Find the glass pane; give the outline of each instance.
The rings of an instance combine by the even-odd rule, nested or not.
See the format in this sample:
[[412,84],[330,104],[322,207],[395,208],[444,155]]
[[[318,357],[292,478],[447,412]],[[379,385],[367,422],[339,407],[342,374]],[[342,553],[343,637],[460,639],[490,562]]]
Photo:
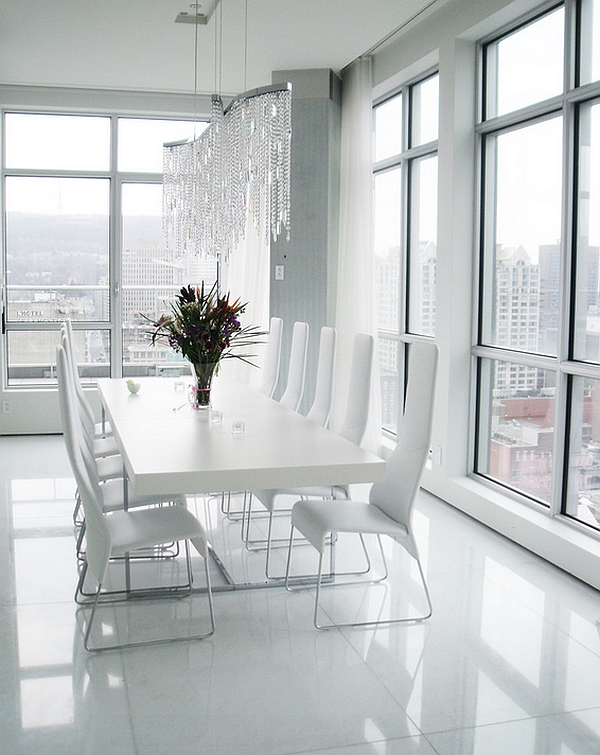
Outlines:
[[67,315],[73,319],[108,320],[109,185],[109,179],[9,177],[6,181],[6,273],[8,300],[7,316],[9,320],[22,322],[60,320]]
[[7,168],[74,170],[108,170],[110,166],[110,119],[106,117],[72,116],[7,113],[5,117],[6,137],[6,164]]
[[203,122],[146,119],[120,118],[118,122],[118,170],[122,171],[137,172],[162,173],[163,167],[163,142],[182,141],[200,135],[207,127],[209,123]]
[[400,286],[401,200],[401,169],[397,168],[392,170],[376,174],[374,180],[374,232],[376,312],[377,328],[397,332],[399,328]]
[[553,468],[555,374],[547,370],[511,362],[480,359],[480,410],[479,415],[477,472],[493,479],[546,504],[550,502]]
[[374,112],[374,158],[376,162],[398,154],[402,151],[402,95],[399,95],[375,107]]
[[409,332],[435,336],[436,295],[437,229],[437,213],[438,159],[436,155],[411,161],[411,179],[409,269]]
[[169,310],[169,303],[180,288],[186,284],[198,285],[203,281],[210,286],[216,279],[216,261],[202,259],[193,255],[183,258],[165,248],[162,230],[162,184],[126,183],[122,188],[123,234],[122,267],[123,327],[123,370],[125,375],[153,374],[162,373],[169,367],[173,367],[175,372],[180,370],[181,357],[164,345],[153,347],[149,345],[147,333],[149,329],[146,317],[156,321],[160,314]]
[[564,11],[562,7],[525,26],[488,46],[486,53],[487,73],[487,89],[486,118],[505,114],[560,94],[563,90]]
[[571,407],[571,421],[569,441],[569,460],[567,494],[565,500],[563,513],[595,528],[600,530],[600,381],[575,376],[572,380],[570,397]]
[[562,147],[562,119],[556,118],[495,136],[488,154],[486,167],[489,179],[486,203],[487,275],[494,284],[485,290],[484,301],[489,313],[485,321],[484,340],[499,346],[523,351],[555,354],[558,322],[558,278],[560,267]]
[[[7,332],[8,370],[8,385],[13,386],[39,384],[56,384],[56,347],[60,341],[60,331],[11,331]],[[82,331],[74,329],[74,341],[75,353],[81,377],[87,379],[109,376],[109,331],[91,330]]]
[[439,84],[439,77],[437,74],[411,88],[411,146],[416,146],[438,139]]
[[599,277],[600,227],[600,103],[585,105],[581,108],[580,129],[578,198],[578,235],[576,255],[576,304],[575,309],[573,355],[575,359],[600,362],[600,308]]
[[379,367],[380,371],[382,406],[382,428],[396,435],[399,401],[399,384],[398,355],[402,344],[393,339],[379,338],[378,345]]
[[580,71],[580,84],[586,84],[600,79],[600,0],[583,0],[581,4],[581,48]]

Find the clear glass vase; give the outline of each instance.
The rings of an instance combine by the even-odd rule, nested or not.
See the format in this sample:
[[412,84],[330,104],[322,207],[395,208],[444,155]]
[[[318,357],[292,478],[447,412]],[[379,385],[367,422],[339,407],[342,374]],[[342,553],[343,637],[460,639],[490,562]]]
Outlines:
[[192,363],[194,373],[195,383],[192,387],[190,402],[194,408],[202,410],[210,410],[210,404],[212,380],[217,367],[217,363]]

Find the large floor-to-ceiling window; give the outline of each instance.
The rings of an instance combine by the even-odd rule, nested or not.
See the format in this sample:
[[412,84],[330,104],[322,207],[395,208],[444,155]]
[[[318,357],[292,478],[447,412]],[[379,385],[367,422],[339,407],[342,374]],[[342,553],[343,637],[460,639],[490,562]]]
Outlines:
[[200,134],[206,123],[113,115],[5,111],[3,117],[4,132],[3,193],[5,226],[4,273],[5,385],[12,387],[42,385],[55,381],[55,352],[61,320],[69,317],[74,324],[77,358],[84,379],[107,375],[157,374],[179,369],[172,351],[149,346],[147,318],[156,318],[182,283],[214,282],[216,265],[191,255],[176,254],[165,247],[162,229],[162,143]]
[[416,338],[435,336],[437,237],[437,203],[438,73],[431,74],[409,83],[398,92],[374,105],[374,244],[379,363],[382,383],[382,428],[392,434],[396,434],[398,414],[403,396],[402,381],[408,344]]
[[477,429],[475,473],[519,495],[520,499],[552,514],[564,515],[592,528],[600,529],[600,297],[599,293],[600,221],[600,4],[598,0],[567,1],[544,9],[482,45],[482,113],[478,130],[481,148],[481,194],[479,324],[475,354],[477,361]]

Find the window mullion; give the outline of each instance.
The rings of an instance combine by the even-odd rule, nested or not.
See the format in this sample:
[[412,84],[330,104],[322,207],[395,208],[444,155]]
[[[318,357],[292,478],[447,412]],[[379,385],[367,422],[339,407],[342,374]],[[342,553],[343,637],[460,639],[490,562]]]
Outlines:
[[122,377],[122,329],[119,324],[122,320],[122,300],[121,237],[122,233],[121,208],[121,186],[118,175],[118,118],[113,115],[111,122],[111,219],[110,234],[110,298],[110,323],[111,377]]

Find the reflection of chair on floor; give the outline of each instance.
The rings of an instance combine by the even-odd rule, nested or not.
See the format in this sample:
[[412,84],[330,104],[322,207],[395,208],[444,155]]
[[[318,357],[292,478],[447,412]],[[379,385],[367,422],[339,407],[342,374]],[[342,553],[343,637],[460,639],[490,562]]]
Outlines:
[[[171,505],[123,510],[125,501],[121,499],[121,510],[105,513],[102,487],[90,472],[83,455],[83,442],[79,437],[78,420],[71,393],[63,388],[68,368],[64,348],[57,347],[57,370],[59,377],[59,396],[62,420],[69,451],[70,460],[81,497],[86,523],[86,543],[85,562],[77,585],[76,600],[83,604],[91,604],[91,611],[84,634],[84,645],[87,650],[103,650],[173,641],[204,638],[214,632],[214,621],[208,557],[208,544],[201,524],[184,505]],[[166,587],[134,589],[130,586],[130,560],[125,559],[127,586],[120,594],[120,600],[145,597],[175,597],[190,594],[192,587],[191,561],[188,544],[190,540],[204,559],[209,609],[210,629],[206,632],[196,635],[92,647],[91,636],[98,605],[102,602],[117,602],[119,593],[103,591],[110,560],[136,551],[181,541],[185,541],[187,584]],[[95,580],[97,587],[92,601],[88,601],[82,591],[84,582],[88,574]]]
[[[268,579],[282,579],[284,575],[276,576],[272,575],[269,570],[271,550],[273,543],[272,532],[276,498],[283,495],[311,498],[322,498],[345,499],[349,495],[348,486],[340,484],[333,486],[316,486],[297,488],[253,491],[248,508],[244,538],[248,545],[257,549],[266,549],[265,571]],[[368,415],[374,339],[370,335],[357,334],[354,339],[346,412],[338,434],[357,445],[361,443],[366,427]],[[315,393],[315,399],[307,417],[327,426],[333,397],[333,353],[335,349],[335,331],[330,328],[323,328],[317,373],[317,389]],[[251,501],[255,498],[268,510],[268,522],[266,541],[250,541],[249,534]],[[287,537],[283,542],[287,543]]]
[[[437,347],[431,343],[414,343],[408,349],[408,381],[404,414],[397,446],[388,461],[385,482],[373,484],[368,502],[320,500],[306,500],[295,502],[292,511],[292,522],[286,570],[286,587],[290,587],[290,573],[294,533],[296,529],[319,551],[319,560],[314,615],[315,626],[320,629],[338,626],[358,626],[424,620],[432,614],[431,602],[412,529],[411,513],[429,448],[433,411],[435,381],[437,369]],[[319,623],[320,596],[322,584],[323,557],[330,539],[340,533],[376,534],[383,558],[381,535],[388,535],[403,547],[416,560],[429,610],[423,616],[366,620],[358,622],[325,624]]]

